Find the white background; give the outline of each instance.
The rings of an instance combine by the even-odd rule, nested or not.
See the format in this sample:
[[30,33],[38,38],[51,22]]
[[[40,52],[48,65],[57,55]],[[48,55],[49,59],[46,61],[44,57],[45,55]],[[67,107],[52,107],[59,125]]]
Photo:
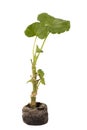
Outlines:
[[[87,130],[87,12],[87,7],[86,0],[43,0],[1,0],[0,3],[0,129],[19,130],[28,130],[30,129],[35,130],[46,129],[67,130]],[[37,98],[37,100],[46,103],[48,106],[49,116],[49,120],[48,124],[41,126],[29,126],[23,123],[21,117],[22,113],[21,111],[23,106],[29,102],[30,102],[31,84],[26,84],[27,79],[28,80],[31,73],[31,66],[30,61],[32,49],[33,42],[34,38],[28,38],[24,35],[24,31],[27,26],[33,22],[35,22],[38,14],[43,12],[46,12],[53,16],[61,18],[66,20],[70,20],[71,24],[71,28],[69,32],[66,32],[60,35],[50,35],[47,40],[44,49],[44,53],[40,57],[38,62],[38,66],[45,71],[46,86],[40,86]]]

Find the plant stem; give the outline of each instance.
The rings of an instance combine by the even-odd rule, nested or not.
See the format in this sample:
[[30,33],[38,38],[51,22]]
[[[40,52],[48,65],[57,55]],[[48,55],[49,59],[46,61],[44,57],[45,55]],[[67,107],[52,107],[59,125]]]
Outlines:
[[[40,53],[39,52],[37,56],[36,53],[36,49],[35,51],[36,47],[36,45],[35,47],[37,37],[35,37],[33,48],[32,52],[33,56],[32,67],[32,80],[33,90],[31,96],[31,107],[34,108],[36,107],[36,100],[37,90],[40,84],[40,82],[38,82],[37,77],[36,64],[37,61],[39,57]],[[40,49],[42,50],[46,40],[46,38],[45,38]]]
[[41,82],[40,80],[37,86],[37,90]]
[[36,69],[36,65],[33,60],[32,67],[32,80],[33,90],[31,96],[31,107],[34,108],[36,107],[36,102],[37,88],[37,76]]
[[37,37],[36,35],[34,42],[32,53],[33,57],[33,61],[34,61],[35,51],[35,46]]
[[36,46],[36,41],[37,37],[35,37],[33,48],[32,53],[33,57],[32,64],[32,80],[33,90],[31,94],[31,107],[34,108],[36,107],[36,102],[37,88],[37,79],[36,66],[36,60],[35,62],[36,53],[35,48],[36,48],[35,44]]
[[[47,38],[45,38],[40,49],[42,50],[44,45]],[[40,53],[39,52],[36,59],[36,63],[38,58],[40,54]]]

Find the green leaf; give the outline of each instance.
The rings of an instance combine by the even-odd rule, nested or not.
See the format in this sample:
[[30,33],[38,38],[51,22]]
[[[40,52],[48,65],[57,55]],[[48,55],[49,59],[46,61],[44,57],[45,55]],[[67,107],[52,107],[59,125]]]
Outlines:
[[57,33],[59,34],[69,30],[70,26],[70,25],[69,21],[67,21],[56,19],[56,21],[55,19],[52,25],[53,26],[49,26],[49,31],[54,34]]
[[42,53],[43,52],[38,46],[37,44],[36,49],[37,54],[38,53]]
[[39,26],[38,30],[37,28],[36,36],[40,38],[40,39],[44,39],[48,36],[49,32],[48,28],[45,26],[43,25],[45,24],[40,23]]
[[56,34],[56,33],[59,34],[69,30],[70,28],[70,21],[64,20],[57,18],[54,17],[46,13],[42,13],[40,14],[39,14],[37,18],[38,22],[35,22],[28,26],[25,31],[25,35],[29,37],[37,36],[38,37],[41,39],[45,39],[48,35],[49,33]]
[[49,33],[54,33],[52,34],[58,33],[59,34],[69,30],[70,26],[70,22],[68,21],[56,18],[54,18],[54,17],[49,15],[46,13],[42,13],[38,15],[37,19],[43,24],[44,24],[44,27],[45,25],[48,29]]
[[41,80],[42,77],[43,79],[44,73],[42,69],[41,69],[40,68],[37,72],[37,73]]
[[30,37],[35,36],[37,31],[39,27],[40,22],[39,24],[39,22],[34,22],[36,23],[33,23],[26,28],[25,32],[24,32],[26,36]]
[[44,25],[39,22],[36,22],[32,24],[27,27],[25,31],[25,35],[29,37],[37,36],[38,37],[41,39],[43,39],[47,37],[48,33],[47,29]]
[[32,82],[32,79],[31,79],[27,81],[27,83]]
[[37,72],[37,73],[40,78],[40,82],[45,85],[44,73],[42,69],[39,69]]
[[38,15],[37,20],[38,20],[42,23],[46,25],[45,26],[51,25],[54,20],[54,17],[51,16],[46,13],[42,13]]

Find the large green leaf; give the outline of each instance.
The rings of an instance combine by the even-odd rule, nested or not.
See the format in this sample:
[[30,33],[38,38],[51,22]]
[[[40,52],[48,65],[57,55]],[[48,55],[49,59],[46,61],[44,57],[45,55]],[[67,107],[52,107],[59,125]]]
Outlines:
[[48,29],[49,33],[54,33],[52,34],[58,33],[59,34],[69,30],[70,26],[70,22],[68,21],[56,18],[55,18],[51,16],[46,13],[41,13],[43,14],[38,15],[37,19],[42,23],[44,24],[44,27],[45,25]]
[[39,28],[39,24],[41,23],[38,22],[34,22],[36,23],[33,23],[27,27],[25,31],[25,35],[29,37],[35,36],[38,28]]
[[45,39],[48,35],[50,33],[57,34],[55,33],[59,34],[69,30],[70,26],[70,22],[68,21],[56,18],[54,18],[54,17],[49,15],[46,13],[42,13],[38,15],[37,19],[39,22],[32,23],[32,24],[27,27],[25,31],[25,35],[29,37],[36,36],[40,38],[41,39]]

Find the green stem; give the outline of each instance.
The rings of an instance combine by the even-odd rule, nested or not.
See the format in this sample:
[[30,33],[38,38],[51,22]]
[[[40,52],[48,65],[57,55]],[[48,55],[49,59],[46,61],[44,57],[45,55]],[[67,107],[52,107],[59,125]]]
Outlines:
[[31,96],[31,107],[34,108],[36,107],[36,102],[37,88],[37,76],[36,69],[36,65],[33,60],[32,65],[32,80],[33,90]]
[[35,53],[35,46],[37,37],[36,35],[34,42],[32,53],[33,57],[33,61],[34,61]]
[[36,49],[35,51],[36,47],[36,41],[37,37],[35,37],[33,48],[32,53],[33,57],[32,66],[32,82],[33,90],[31,94],[31,107],[34,108],[36,107],[36,102],[37,88],[37,78],[36,67],[36,63],[35,59],[36,55]]
[[[44,46],[45,42],[47,38],[45,38],[40,49],[42,50]],[[38,58],[40,54],[40,53],[39,52],[36,59],[36,63]]]
[[40,80],[37,86],[37,90],[38,89],[41,82]]
[[[36,107],[36,100],[37,90],[41,82],[38,83],[37,81],[37,77],[36,64],[37,60],[39,57],[40,53],[39,52],[37,56],[36,53],[36,41],[37,37],[35,37],[33,48],[32,52],[33,56],[32,67],[32,80],[33,90],[31,96],[31,107],[34,108]],[[42,50],[46,40],[46,38],[45,38],[40,49]]]

